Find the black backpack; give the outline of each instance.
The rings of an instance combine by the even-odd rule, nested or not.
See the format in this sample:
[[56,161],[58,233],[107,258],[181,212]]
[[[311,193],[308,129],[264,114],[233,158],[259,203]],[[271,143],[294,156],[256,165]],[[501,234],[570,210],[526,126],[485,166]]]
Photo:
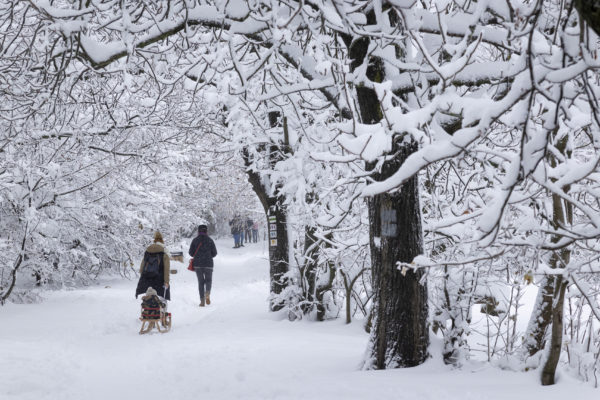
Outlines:
[[144,259],[144,264],[143,273],[142,273],[144,277],[155,278],[159,276],[160,271],[160,267],[163,257],[163,252],[157,253],[150,253],[146,252]]

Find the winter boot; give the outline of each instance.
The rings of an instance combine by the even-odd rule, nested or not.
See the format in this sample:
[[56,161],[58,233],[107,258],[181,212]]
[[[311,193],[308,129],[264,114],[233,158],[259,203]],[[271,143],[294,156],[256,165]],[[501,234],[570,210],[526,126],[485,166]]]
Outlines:
[[205,305],[205,299],[203,298],[201,298],[201,301],[199,306],[202,307],[206,306]]
[[210,305],[211,304],[210,297],[210,292],[206,292],[205,298],[206,300],[206,305]]

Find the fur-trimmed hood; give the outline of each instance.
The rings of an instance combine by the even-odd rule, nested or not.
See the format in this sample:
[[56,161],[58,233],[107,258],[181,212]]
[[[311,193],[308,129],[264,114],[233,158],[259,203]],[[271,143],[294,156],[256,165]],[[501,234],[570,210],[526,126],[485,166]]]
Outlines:
[[167,248],[161,243],[154,243],[150,245],[149,245],[146,250],[149,253],[158,253],[163,252],[168,255],[169,255],[169,252]]

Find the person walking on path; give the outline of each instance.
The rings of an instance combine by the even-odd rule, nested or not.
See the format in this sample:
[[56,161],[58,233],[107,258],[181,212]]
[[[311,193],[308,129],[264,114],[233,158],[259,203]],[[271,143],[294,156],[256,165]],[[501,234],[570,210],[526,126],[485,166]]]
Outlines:
[[258,233],[259,225],[258,221],[254,221],[254,222],[252,226],[252,233],[253,243],[257,243],[258,241]]
[[251,243],[252,241],[252,228],[254,223],[250,217],[249,216],[246,220],[245,225],[245,240],[247,243]]
[[212,276],[214,264],[212,259],[218,254],[213,240],[207,235],[207,225],[199,225],[198,230],[198,234],[193,240],[189,249],[189,255],[194,258],[192,264],[197,275],[200,300],[200,307],[211,304],[210,295],[212,283]]
[[237,228],[238,226],[239,238],[239,245],[240,247],[244,247],[244,241],[245,237],[244,230],[244,220],[242,217],[238,215],[236,220]]
[[157,294],[166,300],[170,300],[170,260],[168,251],[164,245],[164,241],[161,233],[157,230],[154,234],[154,243],[147,247],[142,261],[140,267],[140,278],[137,285],[135,297],[141,294],[145,294],[148,288],[151,287],[156,290]]
[[230,220],[229,224],[231,228],[231,234],[233,235],[234,241],[234,248],[239,248],[241,245],[241,236],[240,225],[241,225],[240,221],[240,217],[237,215],[235,215],[232,220]]

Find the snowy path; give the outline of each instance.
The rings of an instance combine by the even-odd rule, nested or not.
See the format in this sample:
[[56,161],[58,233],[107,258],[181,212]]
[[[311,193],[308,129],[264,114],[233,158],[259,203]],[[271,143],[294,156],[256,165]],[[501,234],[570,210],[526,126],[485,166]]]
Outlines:
[[540,388],[535,374],[505,372],[486,366],[480,372],[454,371],[434,360],[416,369],[389,371],[358,371],[357,367],[365,348],[367,338],[359,323],[346,327],[341,320],[324,323],[299,322],[291,323],[267,311],[268,267],[262,244],[251,245],[239,250],[231,250],[229,241],[217,242],[220,253],[216,260],[211,307],[199,308],[195,275],[185,270],[184,264],[174,263],[179,272],[172,277],[173,300],[169,306],[173,316],[173,330],[166,334],[138,335],[139,300],[134,299],[135,282],[115,281],[99,287],[51,293],[42,304],[8,305],[0,309],[0,399],[75,399],[79,400],[96,399],[182,399],[411,399],[553,399],[576,398],[580,400],[598,398],[600,392],[567,377],[553,388]]

